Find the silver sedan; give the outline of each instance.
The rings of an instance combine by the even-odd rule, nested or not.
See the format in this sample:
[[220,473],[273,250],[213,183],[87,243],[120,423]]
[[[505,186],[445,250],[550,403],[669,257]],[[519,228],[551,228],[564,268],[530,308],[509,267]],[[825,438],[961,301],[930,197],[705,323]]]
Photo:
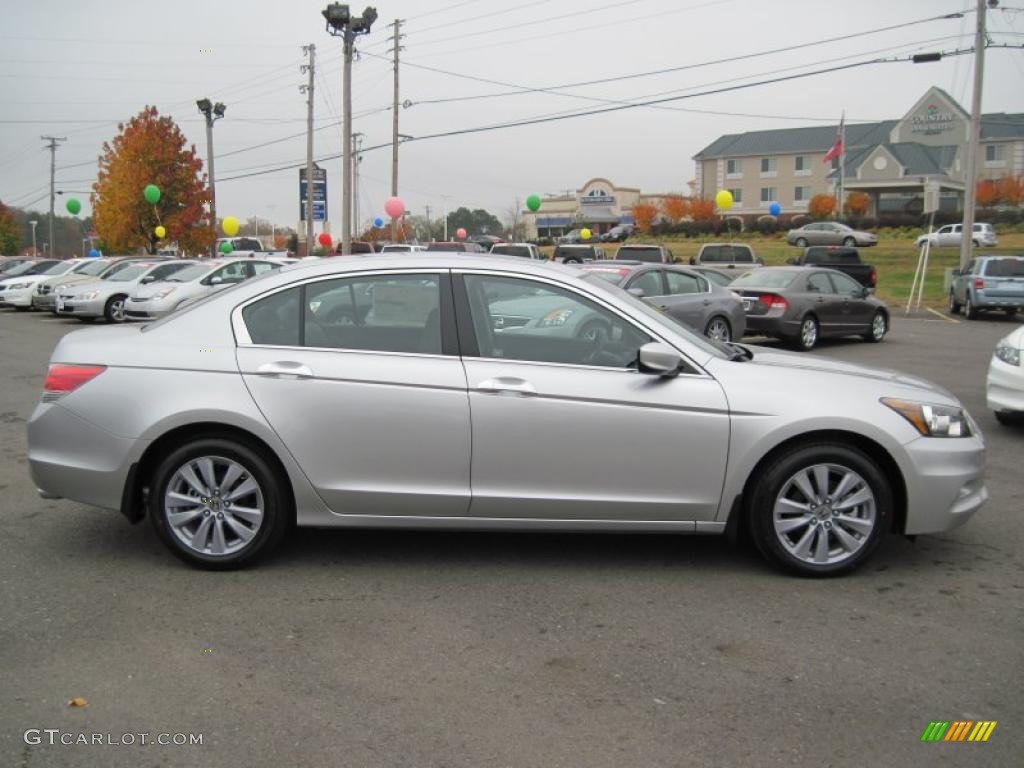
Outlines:
[[812,245],[838,245],[868,247],[877,245],[878,239],[876,235],[872,233],[855,230],[848,226],[837,222],[815,222],[788,231],[786,237],[787,243],[803,248]]
[[[171,552],[198,567],[235,568],[270,553],[292,525],[307,526],[722,534],[740,525],[771,562],[800,574],[827,575],[849,571],[865,561],[888,532],[910,535],[943,533],[965,522],[985,501],[983,437],[957,398],[929,382],[902,374],[744,345],[712,343],[617,287],[590,279],[581,270],[524,260],[460,254],[424,253],[306,262],[267,273],[150,324],[85,329],[64,336],[52,355],[42,397],[27,426],[30,475],[41,494],[121,511],[133,522],[147,517]],[[577,313],[599,315],[609,331],[588,338],[555,332]],[[532,317],[544,296],[556,299],[539,320],[513,333],[496,328],[495,312]]]
[[105,273],[105,277],[92,281],[63,286],[56,299],[55,313],[59,316],[71,316],[87,322],[103,317],[109,323],[120,323],[126,321],[126,305],[129,294],[146,279],[157,280],[162,279],[192,264],[192,261],[167,260],[133,262],[122,269]]

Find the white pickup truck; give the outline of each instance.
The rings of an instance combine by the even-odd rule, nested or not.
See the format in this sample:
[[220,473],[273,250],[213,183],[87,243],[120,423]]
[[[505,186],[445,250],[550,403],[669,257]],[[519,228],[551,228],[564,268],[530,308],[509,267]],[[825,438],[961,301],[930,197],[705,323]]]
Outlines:
[[290,254],[285,250],[266,250],[259,239],[249,236],[240,236],[236,237],[217,238],[216,247],[219,255],[222,243],[227,242],[231,243],[232,250],[229,255],[233,257],[249,257],[258,256],[264,258],[287,258]]

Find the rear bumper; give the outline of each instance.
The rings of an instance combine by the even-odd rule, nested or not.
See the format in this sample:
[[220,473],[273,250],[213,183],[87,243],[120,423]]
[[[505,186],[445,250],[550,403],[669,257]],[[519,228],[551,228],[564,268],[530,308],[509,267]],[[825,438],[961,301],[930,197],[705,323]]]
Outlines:
[[984,482],[985,448],[982,436],[978,434],[967,438],[919,438],[906,446],[905,458],[911,465],[904,469],[908,498],[905,534],[910,535],[940,533],[962,525],[988,500],[988,492]]
[[790,320],[783,317],[771,317],[746,314],[746,328],[745,335],[757,336],[762,335],[777,338],[785,338],[794,337],[799,334],[800,320]]
[[1002,412],[1017,412],[1024,413],[1024,367],[1011,365],[993,356],[987,376],[986,389],[987,406],[990,410]]
[[992,296],[983,291],[975,290],[972,295],[972,302],[977,309],[985,309],[996,308],[1000,309],[1013,308],[1020,309],[1024,308],[1024,296]]

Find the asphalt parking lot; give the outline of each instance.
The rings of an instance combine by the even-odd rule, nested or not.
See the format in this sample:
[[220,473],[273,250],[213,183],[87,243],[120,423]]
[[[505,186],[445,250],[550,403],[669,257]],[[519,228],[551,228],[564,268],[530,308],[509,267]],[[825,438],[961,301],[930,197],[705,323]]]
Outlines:
[[[0,766],[573,766],[1021,765],[1024,721],[1024,560],[1023,485],[1024,430],[999,427],[984,405],[984,378],[994,343],[1018,322],[1000,317],[978,322],[897,319],[886,343],[826,342],[815,354],[904,370],[939,382],[961,397],[987,434],[991,501],[964,528],[913,542],[891,536],[862,571],[847,578],[817,581],[779,575],[753,554],[716,537],[298,531],[275,558],[252,570],[222,574],[194,571],[167,554],[147,524],[131,527],[119,514],[37,497],[26,469],[25,422],[37,401],[51,348],[79,323],[2,310],[0,318]],[[26,729],[55,729],[76,734],[202,733],[201,746],[26,745]],[[998,724],[987,744],[920,743],[920,735],[931,720],[996,720]],[[84,709],[67,706],[74,696],[88,700]]]

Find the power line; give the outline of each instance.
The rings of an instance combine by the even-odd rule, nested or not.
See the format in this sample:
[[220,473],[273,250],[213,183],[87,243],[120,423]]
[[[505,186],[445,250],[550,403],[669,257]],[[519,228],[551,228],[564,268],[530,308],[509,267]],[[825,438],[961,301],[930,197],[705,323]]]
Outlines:
[[480,0],[461,0],[461,2],[457,2],[439,9],[414,15],[409,17],[409,21],[427,16],[436,16],[448,11],[479,1]]

